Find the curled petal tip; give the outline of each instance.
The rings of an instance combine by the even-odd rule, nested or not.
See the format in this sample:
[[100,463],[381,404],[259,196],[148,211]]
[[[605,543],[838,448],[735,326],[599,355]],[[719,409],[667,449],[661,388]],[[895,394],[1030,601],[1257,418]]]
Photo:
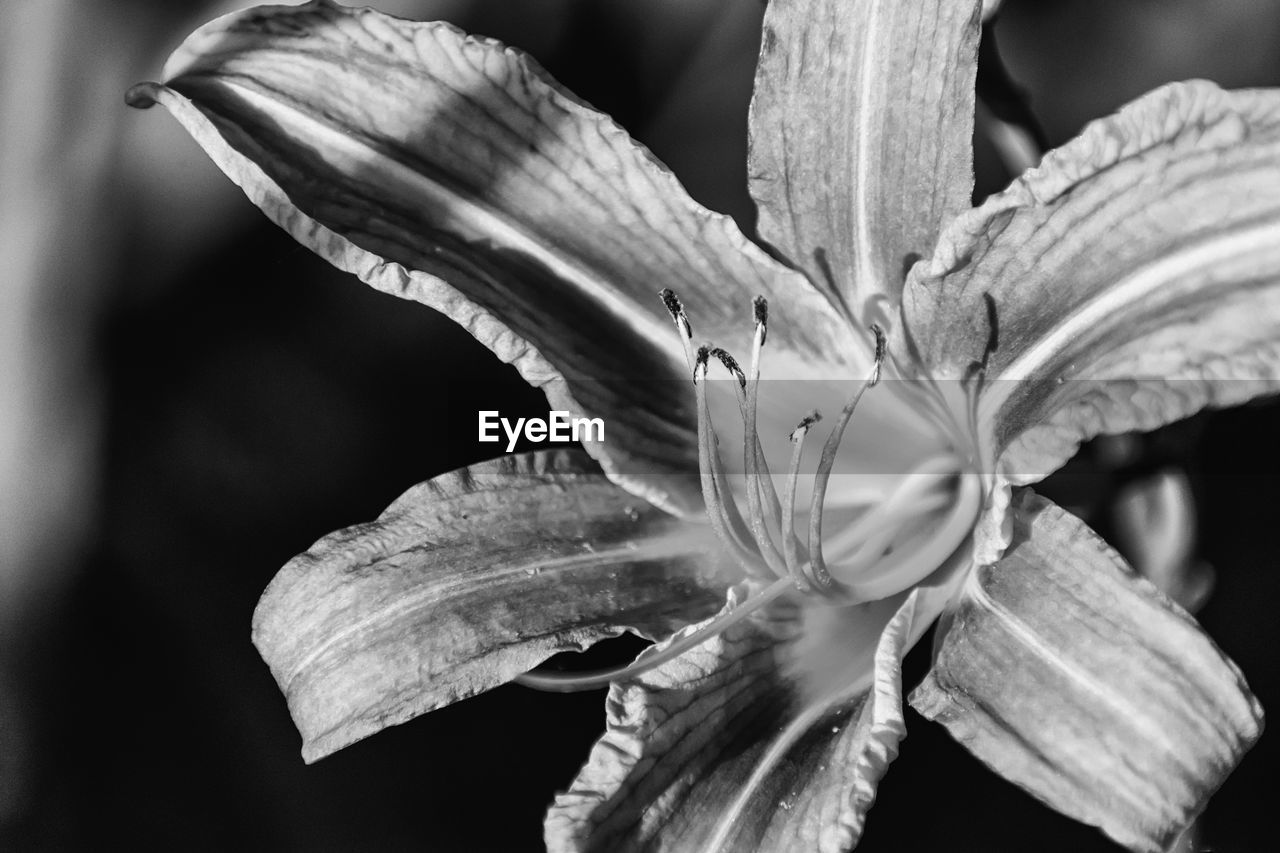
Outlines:
[[139,109],[148,109],[157,103],[156,93],[161,85],[153,82],[144,82],[135,85],[128,90],[125,95],[125,102],[128,106]]

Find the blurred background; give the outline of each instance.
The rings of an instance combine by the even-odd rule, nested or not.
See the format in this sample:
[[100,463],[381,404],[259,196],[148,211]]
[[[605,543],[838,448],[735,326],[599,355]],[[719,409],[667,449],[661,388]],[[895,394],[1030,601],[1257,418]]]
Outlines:
[[[376,293],[318,261],[265,221],[164,113],[126,110],[122,94],[134,81],[157,78],[165,56],[199,22],[248,3],[159,0],[5,0],[0,7],[0,536],[0,848],[342,849],[539,850],[543,807],[573,776],[603,724],[601,694],[549,695],[505,687],[373,737],[307,768],[282,698],[249,642],[249,618],[259,593],[280,565],[327,531],[372,518],[409,485],[486,457],[470,432],[477,407],[536,414],[546,402],[455,326],[423,307]],[[745,190],[745,121],[762,7],[758,0],[378,0],[378,8],[408,17],[448,20],[529,50],[568,87],[613,115],[676,171],[695,198],[752,226],[754,214]],[[1146,556],[1117,498],[1136,488],[1166,521],[1194,508],[1199,532],[1189,559],[1216,567],[1217,586],[1198,616],[1274,712],[1280,708],[1280,582],[1274,540],[1280,521],[1280,404],[1266,403],[1198,417],[1140,441],[1095,445],[1044,491],[1086,512],[1139,562]],[[996,28],[1002,53],[1053,144],[1159,83],[1199,76],[1230,86],[1280,85],[1280,4],[1253,0],[1007,0]],[[902,754],[885,780],[860,851],[1118,851],[1093,830],[1059,817],[985,769],[936,727],[911,714]],[[1280,747],[1265,735],[1203,816],[1197,850],[1273,850]],[[989,147],[979,147],[979,196],[1009,179]],[[1191,488],[1189,501],[1159,497],[1166,472]],[[924,672],[928,643],[908,663],[913,680]]]

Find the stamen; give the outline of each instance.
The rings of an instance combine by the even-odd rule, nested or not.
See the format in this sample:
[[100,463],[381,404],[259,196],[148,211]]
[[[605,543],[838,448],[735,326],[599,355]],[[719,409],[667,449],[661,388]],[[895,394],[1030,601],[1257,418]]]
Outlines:
[[[759,555],[776,577],[783,577],[787,575],[783,559],[770,537],[761,507],[759,469],[764,466],[764,453],[752,426],[744,431],[744,465],[748,479],[746,491],[749,511],[747,527],[755,541]],[[712,346],[708,354],[715,357],[738,379],[737,395],[744,422],[747,418],[748,403],[746,391],[747,382],[736,359],[724,349]],[[722,468],[717,474],[717,483],[723,495],[730,494]],[[770,482],[770,489],[774,507],[777,507],[777,499]],[[713,461],[719,466],[718,455]]]
[[753,450],[753,457],[746,465],[759,501],[767,499],[772,516],[781,533],[781,512],[779,500],[758,434],[757,421],[761,352],[767,336],[768,304],[763,296],[757,296],[752,304],[756,322],[756,330],[753,341],[746,403],[743,416],[745,427],[744,456],[747,448]]
[[[767,482],[776,524],[780,527],[781,523],[777,497],[768,474],[763,451],[756,432],[754,404],[757,390],[758,375],[749,386],[736,360],[723,349],[716,348],[711,351],[739,379],[738,400],[744,423],[744,467],[747,479],[746,494],[748,509],[748,527],[756,543],[759,553],[773,573],[780,578],[788,575],[783,560],[770,536],[762,504],[763,483]],[[765,477],[760,476],[763,469]]]
[[772,573],[766,569],[763,573],[756,555],[746,543],[748,535],[719,462],[715,435],[707,402],[706,387],[707,366],[712,348],[704,345],[699,348],[695,357],[694,381],[697,406],[699,471],[706,511],[714,533],[747,574],[754,576],[767,576]]
[[800,590],[806,592],[811,589],[811,584],[800,568],[799,541],[794,528],[794,517],[795,499],[804,439],[811,427],[822,419],[819,412],[815,411],[802,420],[790,436],[793,447],[790,462],[785,480],[781,511],[781,533],[784,557],[788,574]]
[[757,762],[751,774],[733,802],[720,819],[708,843],[702,848],[704,853],[717,853],[723,848],[748,805],[767,777],[785,757],[792,747],[825,716],[841,705],[858,697],[870,687],[872,677],[865,675],[803,708],[772,741],[766,751]]
[[551,673],[529,672],[516,677],[516,682],[532,688],[548,691],[571,692],[595,689],[616,681],[631,680],[676,658],[740,622],[756,611],[779,598],[793,588],[790,578],[782,578],[775,581],[736,607],[721,614],[700,628],[673,642],[665,648],[624,666],[581,673]]
[[[710,350],[739,381],[738,400],[744,423],[743,452],[748,510],[748,526],[761,556],[774,574],[780,577],[787,575],[784,560],[771,538],[763,504],[767,496],[775,524],[781,532],[781,514],[779,504],[756,428],[756,402],[758,397],[759,357],[762,326],[758,323],[751,365],[752,374],[750,387],[734,356],[719,347]],[[757,319],[763,314],[767,317],[767,305],[761,296],[754,302]]]
[[853,413],[866,390],[878,383],[885,352],[885,338],[882,328],[873,324],[872,329],[876,338],[876,359],[871,373],[862,383],[854,395],[841,411],[824,446],[815,478],[814,491],[811,500],[808,548],[810,557],[807,574],[815,587],[822,590],[830,590],[834,585],[823,558],[822,535],[822,520],[825,495],[840,443]]

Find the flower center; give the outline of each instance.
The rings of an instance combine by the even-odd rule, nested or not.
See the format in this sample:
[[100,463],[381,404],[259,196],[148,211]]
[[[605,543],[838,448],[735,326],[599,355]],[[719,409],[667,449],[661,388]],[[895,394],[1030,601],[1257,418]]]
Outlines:
[[[885,335],[877,325],[874,365],[835,418],[814,471],[806,524],[798,531],[796,497],[805,440],[822,418],[817,411],[805,417],[791,434],[792,458],[778,494],[756,429],[761,354],[767,338],[768,308],[762,296],[754,300],[756,326],[748,372],[725,350],[708,345],[693,350],[691,328],[678,299],[667,290],[662,295],[684,340],[696,390],[701,484],[708,517],[722,543],[748,576],[766,580],[789,579],[798,591],[846,604],[882,599],[917,584],[939,567],[967,536],[979,509],[982,486],[966,457],[951,449],[924,458],[887,492],[834,534],[824,538],[825,502],[846,429],[864,396],[878,385],[885,360]],[[736,391],[744,429],[742,489],[732,490],[718,451],[718,440],[707,401],[707,373],[713,357],[737,379]],[[934,400],[932,419],[945,424],[946,407]],[[745,514],[737,496],[742,494]]]
[[[803,418],[791,434],[791,458],[779,492],[757,431],[760,363],[768,332],[768,305],[762,296],[754,301],[755,330],[747,372],[728,351],[708,344],[695,349],[690,322],[676,294],[666,289],[661,294],[679,332],[696,389],[700,481],[708,518],[717,538],[747,576],[764,584],[738,605],[625,667],[584,674],[527,673],[516,680],[531,687],[566,691],[590,689],[638,675],[680,655],[783,596],[795,592],[840,606],[883,599],[917,585],[945,563],[970,534],[982,501],[982,482],[967,454],[958,450],[965,427],[938,393],[927,387],[914,388],[912,405],[952,441],[952,446],[924,458],[839,529],[824,537],[826,500],[845,431],[864,396],[879,384],[887,353],[884,331],[873,325],[877,347],[873,366],[835,418],[822,447],[810,490],[807,523],[798,528],[797,493],[806,438],[823,418],[816,411]],[[743,426],[743,472],[734,491],[719,454],[719,442],[708,403],[707,374],[713,358],[732,375]]]

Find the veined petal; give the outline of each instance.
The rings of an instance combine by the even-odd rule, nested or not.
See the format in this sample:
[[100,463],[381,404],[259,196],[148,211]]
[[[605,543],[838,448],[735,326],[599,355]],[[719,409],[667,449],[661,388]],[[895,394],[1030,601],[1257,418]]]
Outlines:
[[411,488],[375,521],[331,534],[288,563],[267,587],[253,617],[253,640],[277,680],[304,741],[303,756],[311,762],[386,727],[504,683],[559,651],[577,650],[628,628],[653,638],[714,612],[728,581],[715,575],[717,547],[708,529],[667,516],[609,482],[585,453],[561,451],[507,457],[455,471]]
[[[749,620],[637,680],[611,686],[607,706],[607,729],[569,791],[558,796],[546,819],[546,840],[551,852],[632,850],[813,851],[840,853],[856,845],[879,782],[903,738],[901,660],[941,611],[961,574],[950,571],[941,585],[917,588],[909,595],[852,608],[777,609],[762,619]],[[728,607],[737,605],[742,592],[734,590]]]
[[1004,192],[947,227],[932,260],[913,267],[904,296],[904,314],[914,345],[933,376],[960,380],[981,363],[986,367],[979,418],[1012,479],[1025,483],[1046,475],[1072,454],[1080,441],[1099,433],[1151,429],[1209,406],[1233,405],[1277,388],[1280,359],[1280,90],[1223,91],[1206,82],[1192,82],[1160,88],[1085,129],[1081,136],[1052,153]]
[[860,323],[887,317],[872,309],[879,296],[896,304],[909,263],[932,249],[942,223],[970,206],[976,65],[982,3],[977,0],[773,0],[768,6],[750,116],[750,189],[759,206],[759,233],[798,266]]
[[1194,817],[1261,732],[1262,713],[1239,672],[1187,614],[1126,566],[1121,558],[1075,517],[1024,489],[1014,502],[1014,542],[1000,562],[977,569],[966,588],[929,676],[911,696],[912,705],[923,714],[944,724],[960,742],[1002,775],[1069,816],[1096,826],[1132,850],[1162,852]]
[[[789,698],[788,686],[779,675],[787,644],[800,630],[795,605],[784,604],[742,622],[678,658],[630,682],[611,685],[606,705],[607,729],[568,792],[558,795],[545,820],[546,843],[550,852],[696,849],[714,830],[716,807],[726,808],[732,798],[731,781],[744,779],[764,746],[761,741],[778,722]],[[711,787],[717,795],[708,810],[697,797],[691,810],[683,807],[692,795]],[[745,588],[734,588],[725,609],[737,607],[747,595]],[[692,626],[640,656],[653,654],[699,626]],[[700,778],[722,764],[734,768],[709,779]]]
[[552,407],[604,417],[611,427],[606,441],[589,445],[610,475],[640,495],[674,509],[697,507],[696,477],[664,478],[697,470],[693,407],[679,340],[656,292],[664,286],[679,291],[702,334],[744,352],[751,338],[750,301],[758,292],[785,306],[793,321],[770,338],[805,358],[838,363],[850,348],[842,322],[802,276],[775,262],[745,238],[730,220],[697,206],[667,170],[613,122],[566,93],[525,55],[438,23],[416,23],[318,1],[297,7],[264,7],[224,17],[194,33],[167,63],[167,85],[144,84],[130,93],[133,104],[163,104],[263,211],[304,245],[375,287],[446,312],[548,395]]

